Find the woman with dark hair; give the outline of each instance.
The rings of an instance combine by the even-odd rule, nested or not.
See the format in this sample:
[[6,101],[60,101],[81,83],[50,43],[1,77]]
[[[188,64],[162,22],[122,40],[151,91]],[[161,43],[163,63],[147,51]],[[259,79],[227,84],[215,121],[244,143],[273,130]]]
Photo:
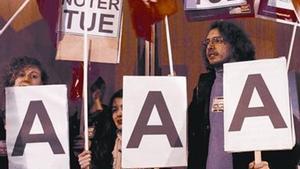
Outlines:
[[[41,85],[46,84],[48,79],[48,75],[42,67],[41,63],[36,59],[31,57],[23,56],[25,57],[21,57],[13,59],[9,65],[8,69],[6,72],[5,70],[6,74],[4,77],[4,87],[17,86],[18,86]],[[5,124],[5,115],[4,111],[1,111],[0,128],[0,163],[1,169],[7,169],[8,165],[5,140],[6,139]]]
[[113,168],[120,169],[121,163],[121,141],[122,119],[122,110],[123,106],[122,99],[122,90],[118,90],[111,98],[109,106],[110,110],[110,118],[103,123],[99,123],[96,127],[96,132],[94,137],[92,143],[90,150],[92,151],[83,151],[79,156],[79,163],[82,169],[87,169],[90,165],[90,169],[111,169]]

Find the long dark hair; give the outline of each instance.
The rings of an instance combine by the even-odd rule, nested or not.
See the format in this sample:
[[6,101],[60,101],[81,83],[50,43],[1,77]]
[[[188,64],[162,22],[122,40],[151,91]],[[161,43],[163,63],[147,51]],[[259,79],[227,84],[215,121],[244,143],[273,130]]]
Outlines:
[[15,81],[18,74],[23,68],[33,66],[33,67],[37,67],[41,72],[41,79],[43,84],[46,84],[48,80],[48,76],[46,72],[43,68],[40,62],[40,61],[35,58],[26,56],[21,57],[15,58],[10,62],[8,69],[6,73],[6,75],[4,75],[4,85],[5,87],[14,86]]
[[116,137],[116,127],[112,119],[112,105],[115,98],[122,98],[122,89],[121,89],[114,93],[110,100],[109,107],[109,111],[107,112],[103,112],[101,113],[105,113],[103,117],[104,118],[101,123],[98,123],[96,127],[96,132],[91,146],[92,154],[92,169],[96,168],[99,169],[99,168],[104,169],[111,169],[112,167],[112,152],[114,145]]
[[[239,27],[233,23],[224,21],[216,21],[210,25],[209,29],[207,33],[213,29],[218,29],[224,40],[230,44],[231,52],[231,57],[236,61],[245,61],[254,60],[255,58],[255,49],[252,43],[244,31]],[[206,50],[207,46],[202,45],[201,52],[202,56],[204,59],[206,67],[208,71],[213,71],[214,69],[212,65],[210,65],[206,55]]]

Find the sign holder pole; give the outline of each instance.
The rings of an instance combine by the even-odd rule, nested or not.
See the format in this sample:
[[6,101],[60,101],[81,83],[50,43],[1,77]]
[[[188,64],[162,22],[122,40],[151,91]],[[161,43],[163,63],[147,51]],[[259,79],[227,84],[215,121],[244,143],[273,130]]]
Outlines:
[[166,15],[164,19],[165,23],[166,30],[167,42],[168,56],[169,60],[170,74],[171,76],[175,76],[173,66],[172,52],[170,38],[169,24],[168,20],[168,16]]
[[287,71],[289,68],[290,62],[292,54],[294,43],[296,33],[297,27],[298,24],[296,22],[293,27],[293,31],[291,39],[289,51],[287,61]]
[[[88,72],[89,54],[89,42],[87,29],[86,20],[85,18],[84,23],[84,34],[83,53],[83,105],[84,123],[84,150],[89,150],[89,144],[88,127]],[[85,4],[85,17],[86,17],[88,12],[87,7]],[[89,169],[90,169],[90,167],[86,168]]]
[[16,17],[26,6],[30,1],[31,0],[26,0],[18,9],[14,14],[5,25],[0,31],[0,37],[3,33],[11,23]]
[[84,48],[83,53],[84,51],[83,60],[83,69],[84,67],[83,76],[84,77],[83,84],[83,98],[84,116],[84,143],[85,141],[84,148],[86,150],[90,149],[89,148],[88,144],[89,140],[88,135],[88,96],[87,92],[88,86],[88,51],[89,51],[88,47],[89,47],[88,43],[87,30],[85,25],[84,38]]
[[261,151],[255,151],[254,154],[255,160],[255,164],[261,163],[262,161],[261,155]]

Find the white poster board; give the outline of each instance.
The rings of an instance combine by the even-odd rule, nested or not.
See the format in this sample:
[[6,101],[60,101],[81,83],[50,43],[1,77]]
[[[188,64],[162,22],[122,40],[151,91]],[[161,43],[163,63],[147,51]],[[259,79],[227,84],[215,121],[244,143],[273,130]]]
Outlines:
[[65,85],[46,85],[42,86],[10,87],[6,88],[6,124],[7,136],[6,140],[9,163],[9,169],[59,169],[69,169],[69,150],[68,125],[67,89]]
[[185,8],[188,9],[209,9],[222,8],[227,7],[240,5],[244,3],[247,3],[247,0],[217,0],[219,1],[213,0],[185,0]]
[[89,49],[89,59],[91,62],[110,63],[119,63],[120,59],[122,30],[122,8],[123,0],[103,0],[99,1],[89,0],[63,0],[62,4],[60,20],[58,28],[58,37],[59,41],[57,47],[56,60],[82,61],[83,45],[84,22],[86,18]]
[[292,5],[292,0],[268,0],[268,5],[273,7],[286,9],[293,10],[294,10],[293,3]]
[[84,34],[84,21],[88,27],[88,34],[93,35],[113,37],[117,37],[119,34],[121,18],[122,1],[104,0],[99,1],[89,0],[82,1],[74,0],[64,0],[62,6],[62,13],[61,20],[62,18],[62,23],[60,27],[60,31],[70,33]]
[[185,166],[187,165],[186,120],[187,103],[186,82],[186,77],[170,77],[163,76],[157,77],[125,76],[123,80],[123,111],[122,144],[122,168],[145,168],[162,167]]
[[293,24],[296,22],[298,22],[297,13],[297,7],[295,3],[294,5],[292,0],[256,0],[254,5],[256,13],[255,14],[256,17],[264,19],[271,20],[277,22],[288,24]]
[[234,152],[238,152],[260,150],[270,150],[291,149],[295,143],[295,134],[292,125],[293,116],[290,110],[289,94],[287,73],[286,64],[286,59],[283,57],[281,58],[260,60],[244,62],[229,63],[224,65],[224,131],[225,151]]

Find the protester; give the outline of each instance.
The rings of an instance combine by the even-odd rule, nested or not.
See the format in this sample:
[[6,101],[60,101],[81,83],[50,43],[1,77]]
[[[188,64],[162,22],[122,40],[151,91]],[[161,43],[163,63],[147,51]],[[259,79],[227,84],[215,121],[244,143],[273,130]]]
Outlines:
[[[21,57],[13,59],[9,65],[8,69],[6,72],[5,70],[6,74],[4,77],[4,87],[19,86],[41,85],[42,85],[47,83],[48,77],[48,76],[46,72],[42,67],[41,63],[36,59],[31,57],[23,56],[25,57]],[[8,167],[8,163],[6,149],[5,138],[6,140],[5,125],[5,114],[2,110],[3,114],[1,115],[0,130],[0,163],[1,169],[7,169]]]
[[223,63],[254,60],[255,51],[252,43],[245,33],[239,27],[232,23],[223,21],[216,21],[210,25],[206,38],[203,43],[202,48],[202,54],[208,72],[200,75],[197,87],[194,89],[193,98],[188,110],[188,149],[189,153],[188,160],[188,169],[236,169],[257,168],[266,169],[270,167],[272,169],[295,169],[296,165],[297,159],[293,151],[267,151],[262,153],[263,162],[258,164],[249,163],[253,161],[254,152],[240,153],[228,153],[224,151],[224,138],[223,95]]
[[[22,57],[19,57],[12,60],[4,76],[4,87],[19,87],[37,85],[43,85],[47,84],[48,80],[48,76],[47,73],[38,59],[31,57],[26,56]],[[1,169],[8,169],[8,162],[6,148],[5,140],[6,136],[5,129],[5,115],[4,111],[2,111],[3,113],[1,117],[2,117],[0,121],[0,163]],[[79,168],[78,163],[74,163],[74,161],[77,162],[77,160],[74,155],[72,150],[70,147],[70,165],[71,169],[75,169]]]
[[121,140],[122,118],[122,106],[123,108],[122,99],[122,90],[118,90],[112,97],[110,101],[109,107],[111,111],[110,117],[111,118],[101,125],[102,129],[98,130],[98,124],[96,127],[96,132],[94,137],[92,141],[91,151],[83,151],[79,156],[79,163],[82,169],[87,169],[90,165],[90,169],[110,169],[114,168],[116,169],[120,169],[121,161]]
[[92,85],[91,84],[90,91],[89,108],[88,119],[89,133],[89,137],[91,140],[94,136],[95,132],[95,126],[99,125],[98,126],[98,130],[100,130],[100,125],[104,124],[107,119],[109,118],[108,107],[104,104],[103,103],[103,99],[105,92],[105,87],[106,89],[105,82],[100,75]]

